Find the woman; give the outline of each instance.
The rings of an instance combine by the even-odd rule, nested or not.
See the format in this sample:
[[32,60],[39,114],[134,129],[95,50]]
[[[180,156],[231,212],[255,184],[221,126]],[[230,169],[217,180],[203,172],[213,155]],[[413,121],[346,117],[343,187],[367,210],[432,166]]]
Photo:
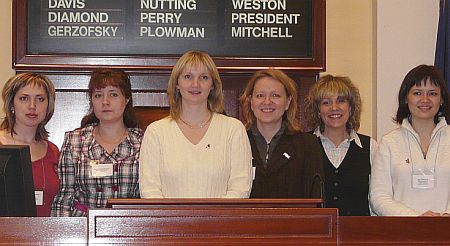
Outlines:
[[172,71],[167,90],[170,104],[170,116],[150,124],[147,128],[144,136],[140,159],[140,181],[141,197],[146,198],[168,197],[175,198],[187,197],[194,198],[245,198],[249,196],[251,184],[251,156],[250,147],[245,129],[239,120],[220,114],[223,110],[223,99],[222,84],[216,66],[208,54],[198,51],[189,51],[178,60]]
[[450,215],[450,153],[448,149],[450,142],[450,130],[444,117],[447,113],[448,107],[448,96],[446,84],[441,74],[433,66],[419,65],[408,72],[401,85],[398,97],[398,108],[395,120],[399,125],[396,129],[385,135],[380,142],[379,148],[375,156],[371,180],[371,200],[374,212],[379,215],[398,216],[429,216]]
[[243,121],[248,131],[247,133],[251,144],[253,159],[252,163],[255,173],[250,198],[300,198],[321,197],[320,189],[323,172],[320,148],[313,134],[300,133],[300,127],[297,118],[297,88],[295,82],[280,70],[269,69],[257,71],[249,81],[240,99],[243,112]]
[[143,133],[138,127],[138,123],[134,115],[130,81],[128,75],[119,70],[103,69],[96,69],[91,76],[88,92],[91,112],[82,119],[81,128],[66,133],[59,162],[58,171],[61,181],[61,187],[53,203],[52,210],[52,216],[85,216],[89,208],[100,208],[105,207],[108,198],[132,198],[139,197],[138,179],[139,161],[139,151]]
[[309,127],[313,128],[322,149],[323,162],[325,174],[325,206],[339,208],[339,215],[346,215],[359,216],[370,215],[368,196],[372,156],[376,148],[376,142],[368,136],[357,133],[360,125],[361,101],[359,92],[348,77],[325,75],[315,84],[311,88],[306,100],[306,117]]
[[53,199],[59,188],[59,180],[56,171],[59,155],[59,150],[52,142],[48,141],[48,133],[45,128],[46,123],[50,120],[54,112],[55,102],[55,90],[51,81],[45,76],[32,73],[21,73],[9,79],[4,86],[2,91],[3,107],[5,117],[0,126],[0,144],[7,145],[28,145],[30,149],[35,192],[36,206],[37,216],[50,216],[51,206]]

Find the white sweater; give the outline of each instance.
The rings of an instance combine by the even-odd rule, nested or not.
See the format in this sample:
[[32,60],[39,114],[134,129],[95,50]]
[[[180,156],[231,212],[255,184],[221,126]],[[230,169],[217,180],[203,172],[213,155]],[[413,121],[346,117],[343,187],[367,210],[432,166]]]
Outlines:
[[[378,147],[372,167],[370,194],[373,211],[378,215],[395,216],[417,216],[429,210],[440,213],[450,213],[450,127],[448,127],[446,121],[442,118],[433,131],[431,140],[425,160],[420,147],[418,134],[416,133],[407,119],[404,120],[400,126],[383,137]],[[412,188],[412,170],[416,171],[420,169],[434,170],[436,182],[434,188],[424,189],[416,188]]]
[[198,144],[194,145],[185,137],[175,121],[168,117],[153,123],[147,127],[141,148],[140,157],[140,193],[142,198],[160,198],[164,197],[173,198],[249,198],[251,187],[251,149],[245,128],[239,120],[219,114],[214,114],[207,132]]

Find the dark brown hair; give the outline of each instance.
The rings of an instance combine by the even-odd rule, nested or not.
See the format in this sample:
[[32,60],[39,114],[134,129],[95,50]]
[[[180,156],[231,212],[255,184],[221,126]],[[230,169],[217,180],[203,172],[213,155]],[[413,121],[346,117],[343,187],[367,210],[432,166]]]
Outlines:
[[129,77],[124,71],[116,69],[101,68],[97,68],[92,72],[88,87],[89,105],[90,105],[89,112],[86,116],[84,116],[81,122],[81,127],[84,127],[88,124],[94,123],[98,123],[99,119],[95,115],[93,110],[92,97],[96,89],[104,88],[107,86],[113,86],[119,88],[128,102],[124,110],[123,117],[124,124],[129,128],[133,128],[138,127],[138,122],[135,116],[133,106],[131,84]]
[[431,83],[439,87],[441,92],[441,98],[443,102],[434,118],[434,121],[437,125],[439,116],[448,116],[448,95],[446,83],[442,75],[434,66],[428,65],[419,65],[408,72],[405,77],[400,87],[398,98],[398,107],[396,115],[393,120],[400,125],[404,119],[410,116],[411,113],[407,104],[406,101],[407,96],[410,90],[414,85],[418,86],[422,85],[429,79]]

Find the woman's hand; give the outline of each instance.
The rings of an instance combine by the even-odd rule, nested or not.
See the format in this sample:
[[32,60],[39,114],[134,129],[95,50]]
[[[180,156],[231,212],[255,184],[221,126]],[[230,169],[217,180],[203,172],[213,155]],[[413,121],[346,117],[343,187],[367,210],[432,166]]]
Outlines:
[[441,214],[439,213],[437,213],[429,210],[424,213],[419,216],[441,216]]

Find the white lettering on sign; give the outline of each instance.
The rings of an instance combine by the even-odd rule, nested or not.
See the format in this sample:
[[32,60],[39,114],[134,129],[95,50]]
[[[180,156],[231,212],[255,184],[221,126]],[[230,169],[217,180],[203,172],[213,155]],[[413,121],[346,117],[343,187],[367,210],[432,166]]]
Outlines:
[[284,14],[278,13],[280,14],[266,13],[231,13],[231,19],[233,24],[237,23],[242,24],[290,24],[290,25],[299,23],[300,14]]
[[182,15],[182,13],[171,13],[151,12],[141,12],[140,15],[140,22],[143,23],[156,23],[154,24],[161,23],[180,23],[180,19]]
[[104,23],[108,22],[109,18],[108,13],[102,12],[48,12],[48,22],[52,23],[56,22],[61,23]]
[[[236,11],[231,11],[229,16],[231,20],[231,38],[242,38],[249,39],[253,38],[260,39],[266,38],[273,39],[289,39],[294,37],[291,28],[293,28],[300,23],[302,17],[300,13],[289,13],[287,4],[287,0],[232,0],[232,8]],[[298,0],[292,0],[292,2]]]
[[56,26],[54,25],[50,25],[47,30],[48,35],[52,37],[115,37],[117,32],[118,27],[108,26],[75,26],[60,25]]
[[148,9],[155,10],[159,9],[180,10],[195,10],[197,9],[197,5],[196,0],[140,0],[140,5],[141,9]]
[[140,29],[140,37],[146,37],[169,38],[205,38],[205,30],[204,28],[194,27],[173,27],[169,26],[165,27],[154,27],[156,28],[145,26],[141,26]]
[[51,9],[81,9],[85,8],[85,0],[48,0],[48,7]]
[[286,10],[286,0],[233,0],[233,9],[246,10]]
[[286,28],[278,27],[232,27],[232,35],[233,37],[244,38],[290,38],[294,37],[289,33],[289,28],[285,27]]

